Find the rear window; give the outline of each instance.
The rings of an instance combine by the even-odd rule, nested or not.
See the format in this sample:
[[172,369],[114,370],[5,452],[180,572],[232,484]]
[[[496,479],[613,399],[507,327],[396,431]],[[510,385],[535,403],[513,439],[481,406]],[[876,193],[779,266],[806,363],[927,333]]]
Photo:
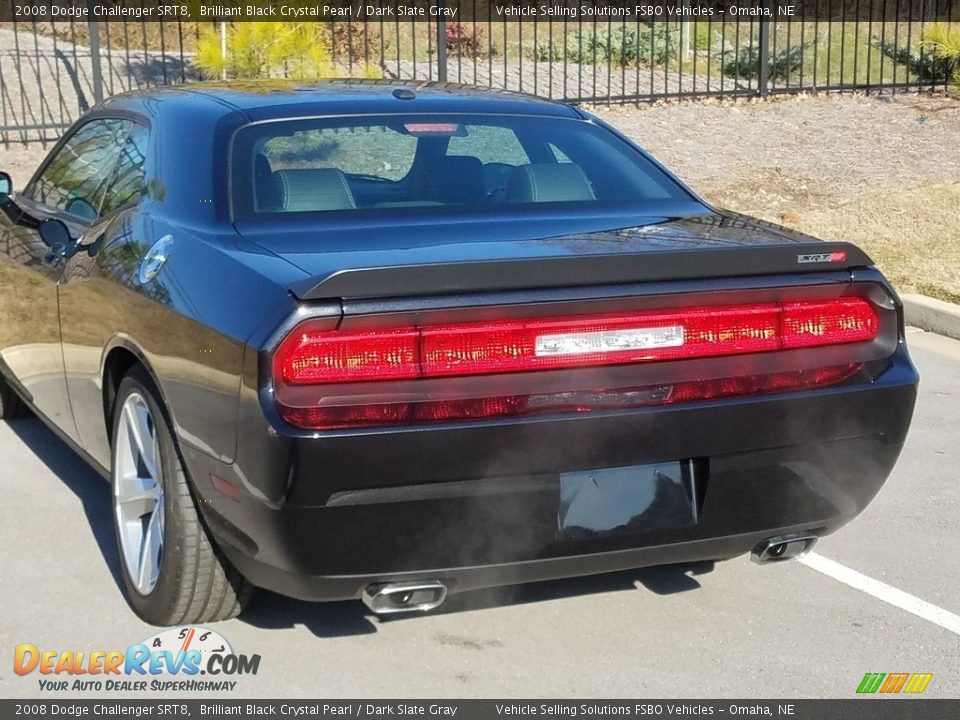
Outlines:
[[399,181],[409,173],[414,159],[417,142],[415,137],[384,127],[347,127],[311,128],[297,131],[290,135],[270,137],[262,143],[257,152],[266,158],[270,171],[287,171],[318,168],[335,168],[347,175],[360,177],[367,175],[386,180]]
[[235,135],[232,159],[235,216],[322,212],[375,213],[407,208],[433,209],[519,207],[555,203],[590,206],[598,204],[654,212],[659,204],[692,199],[681,187],[641,154],[609,132],[590,123],[571,119],[518,116],[471,116],[459,115],[414,115],[286,120],[246,126]]

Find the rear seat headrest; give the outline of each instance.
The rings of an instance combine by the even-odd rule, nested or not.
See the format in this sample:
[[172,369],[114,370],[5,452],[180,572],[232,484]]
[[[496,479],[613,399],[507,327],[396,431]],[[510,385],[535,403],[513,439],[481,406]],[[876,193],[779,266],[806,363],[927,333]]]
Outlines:
[[438,200],[442,203],[453,204],[477,204],[486,199],[486,188],[483,172],[483,164],[478,158],[471,156],[445,156],[432,170]]
[[594,200],[595,196],[589,181],[579,166],[572,163],[542,163],[518,166],[512,172],[508,185],[507,198],[508,202],[553,202],[587,200]]
[[254,179],[256,206],[257,212],[275,212],[282,209],[282,200],[280,191],[279,182],[274,173],[269,159],[262,153],[257,153],[254,159]]
[[265,181],[269,179],[273,171],[271,164],[267,156],[261,152],[258,152],[254,158],[254,173],[256,181]]
[[282,199],[281,206],[284,211],[294,212],[305,211],[322,211],[357,208],[355,199],[343,172],[338,169],[324,168],[320,169],[304,169],[280,170],[275,173]]

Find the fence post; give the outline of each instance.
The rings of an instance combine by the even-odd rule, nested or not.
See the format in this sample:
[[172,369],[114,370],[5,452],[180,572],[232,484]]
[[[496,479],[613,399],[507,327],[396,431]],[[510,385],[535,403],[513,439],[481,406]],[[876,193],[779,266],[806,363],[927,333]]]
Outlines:
[[[679,38],[681,57],[684,60],[688,60],[692,53],[692,47],[694,40],[694,35],[691,29],[695,21],[688,21],[684,19],[685,15],[679,21]],[[679,9],[687,11],[691,8],[691,0],[681,0]]]
[[223,68],[221,74],[221,80],[227,80],[228,71],[227,70],[227,26],[226,22],[221,22],[219,30],[220,34],[220,47],[221,59],[223,62]]
[[[97,104],[103,101],[104,97],[103,92],[103,82],[100,52],[99,33],[99,22],[94,20],[89,20],[88,25],[90,40],[90,44],[92,77],[94,100]],[[92,5],[95,4],[91,1],[87,3],[90,8],[90,15],[93,15]]]
[[437,6],[441,11],[436,24],[437,32],[437,55],[438,63],[437,80],[443,82],[447,82],[447,57],[446,34],[446,21],[442,14],[442,10],[446,5],[445,0],[438,0]]
[[[770,60],[769,56],[770,42],[770,20],[766,18],[760,20],[759,36],[758,71],[758,92],[761,97],[767,97],[769,90],[769,84]],[[769,7],[769,2],[764,2],[763,7]]]

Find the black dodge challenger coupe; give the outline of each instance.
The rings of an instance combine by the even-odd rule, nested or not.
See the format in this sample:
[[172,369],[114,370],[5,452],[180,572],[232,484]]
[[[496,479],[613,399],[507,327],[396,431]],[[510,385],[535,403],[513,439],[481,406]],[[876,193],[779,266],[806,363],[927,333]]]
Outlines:
[[116,534],[127,598],[140,617],[158,625],[219,620],[239,613],[255,585],[312,601],[362,598],[375,613],[431,609],[451,592],[669,563],[728,558],[750,552],[759,563],[793,558],[861,512],[889,475],[907,435],[919,378],[905,347],[901,304],[888,282],[857,246],[816,239],[709,206],[617,130],[578,108],[521,95],[449,85],[346,81],[301,85],[284,81],[261,84],[200,84],[118,96],[90,111],[65,134],[20,193],[0,174],[0,416],[30,408],[111,483]]

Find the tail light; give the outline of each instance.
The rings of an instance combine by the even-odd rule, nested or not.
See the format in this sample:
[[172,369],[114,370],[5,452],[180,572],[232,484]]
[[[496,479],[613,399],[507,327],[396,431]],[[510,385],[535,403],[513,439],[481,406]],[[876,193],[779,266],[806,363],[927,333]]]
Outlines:
[[312,329],[309,320],[299,326],[284,339],[274,355],[274,376],[286,384],[303,385],[487,374],[719,356],[848,343],[872,340],[877,334],[877,315],[869,302],[856,296],[836,300],[685,308],[681,310],[598,316],[569,319],[536,319],[347,332]]
[[[871,302],[857,296],[827,300],[739,304],[562,318],[543,318],[347,331],[323,329],[307,320],[284,338],[273,355],[273,376],[278,388],[378,381],[400,381],[716,357],[872,341],[878,335],[878,316]],[[287,407],[280,403],[282,417],[295,425],[312,428],[506,416],[531,412],[527,396],[508,396],[471,400],[407,403],[370,404],[344,407]],[[780,376],[750,385],[745,378],[730,378],[726,386],[734,390],[682,387],[671,388],[671,398],[717,397],[807,386],[811,377]],[[538,402],[535,407],[558,409],[554,404]],[[815,383],[834,381],[830,372]]]
[[598,410],[636,408],[749,395],[760,395],[836,384],[853,376],[863,368],[861,362],[806,371],[794,371],[634,388],[580,392],[516,395],[476,399],[386,403],[353,406],[281,407],[281,414],[288,423],[308,429],[334,429],[339,427],[389,425],[526,416],[549,413],[585,413]]
[[420,377],[420,335],[416,329],[390,330],[362,333],[343,333],[335,331],[312,332],[308,322],[299,327],[285,339],[276,352],[274,360],[275,376],[286,383],[295,385],[399,379]]

